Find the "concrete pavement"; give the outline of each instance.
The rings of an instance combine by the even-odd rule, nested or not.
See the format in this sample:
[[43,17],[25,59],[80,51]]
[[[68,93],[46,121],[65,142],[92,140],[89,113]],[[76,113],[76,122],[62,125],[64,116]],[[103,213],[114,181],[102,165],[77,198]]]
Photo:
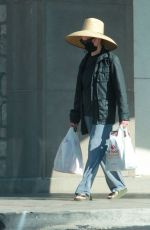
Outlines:
[[99,194],[93,193],[93,201],[89,201],[79,202],[73,201],[73,194],[61,193],[57,194],[45,195],[44,194],[38,195],[33,194],[32,196],[25,195],[24,197],[17,196],[13,197],[0,197],[0,219],[5,225],[7,230],[60,230],[58,229],[67,230],[75,230],[110,229],[116,230],[125,229],[150,230],[150,177],[139,177],[135,178],[125,178],[128,189],[128,193],[122,198],[118,200],[106,200],[107,193],[102,188]]

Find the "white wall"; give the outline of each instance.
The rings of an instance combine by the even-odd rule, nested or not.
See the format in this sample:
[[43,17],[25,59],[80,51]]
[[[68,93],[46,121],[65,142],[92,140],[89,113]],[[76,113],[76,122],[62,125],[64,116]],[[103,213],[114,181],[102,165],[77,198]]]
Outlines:
[[150,11],[149,13],[150,5],[150,0],[134,0],[133,3],[134,15],[133,13],[134,27],[133,25],[134,31],[134,79],[135,101],[135,138],[136,152],[138,156],[139,160],[139,166],[137,170],[136,169],[136,174],[145,175],[150,175],[150,28]]

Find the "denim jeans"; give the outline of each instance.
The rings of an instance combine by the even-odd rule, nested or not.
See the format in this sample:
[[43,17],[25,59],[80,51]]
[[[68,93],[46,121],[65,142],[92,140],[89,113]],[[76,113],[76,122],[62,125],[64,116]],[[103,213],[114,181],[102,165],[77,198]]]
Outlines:
[[81,193],[85,194],[90,195],[90,191],[95,177],[97,173],[100,164],[101,166],[105,176],[106,181],[111,192],[112,191],[113,192],[117,190],[121,190],[125,188],[125,185],[123,181],[123,178],[120,171],[106,171],[105,166],[105,153],[107,148],[107,144],[106,142],[112,129],[112,125],[110,124],[102,125],[104,124],[98,124],[96,125],[92,124],[92,118],[87,116],[86,115],[85,120],[88,129],[89,135],[90,136],[88,150],[88,157],[85,168],[82,180],[77,188],[75,193]]

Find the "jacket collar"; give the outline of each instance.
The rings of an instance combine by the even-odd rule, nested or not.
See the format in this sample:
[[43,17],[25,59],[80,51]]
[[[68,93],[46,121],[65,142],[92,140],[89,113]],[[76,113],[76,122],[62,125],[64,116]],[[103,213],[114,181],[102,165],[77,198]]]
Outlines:
[[110,51],[106,50],[103,46],[102,49],[98,57],[97,62],[97,63],[104,59],[109,58],[109,54],[107,53]]

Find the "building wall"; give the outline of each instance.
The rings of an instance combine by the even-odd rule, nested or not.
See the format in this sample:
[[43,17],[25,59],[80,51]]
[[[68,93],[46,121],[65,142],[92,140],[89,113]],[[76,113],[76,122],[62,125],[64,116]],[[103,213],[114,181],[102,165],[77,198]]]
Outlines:
[[6,54],[7,56],[7,26],[6,22],[7,18],[7,12],[6,3],[5,5],[4,2],[1,4],[0,5],[0,176],[5,176],[6,170],[7,149],[7,72],[6,74],[7,59]]
[[[19,1],[15,0],[13,1],[4,1],[5,4],[0,5],[1,15],[6,15],[7,34],[6,39],[7,52],[6,53],[6,66],[3,65],[7,73],[7,122],[6,150],[5,159],[3,156],[3,169],[1,166],[0,183],[0,194],[19,193],[26,193],[24,194],[41,192],[48,193],[50,180],[45,179],[46,172],[45,135],[45,130],[46,126],[44,122],[45,117],[44,98],[45,93],[44,84],[44,54],[45,50],[44,41],[44,28],[45,22],[44,17],[45,1]],[[50,176],[52,169],[52,163],[49,167]]]
[[150,126],[149,118],[150,116],[150,102],[149,98],[150,94],[150,44],[149,46],[150,36],[149,28],[150,24],[150,18],[149,14],[150,2],[149,0],[133,0],[134,18],[134,74],[135,106],[135,119],[136,123],[135,128],[135,136],[136,152],[138,156],[139,160],[139,166],[135,174],[142,175],[150,175],[150,169],[149,165],[150,159],[150,134],[149,136]]
[[[130,130],[134,141],[134,92],[133,69],[133,16],[132,1],[128,0],[89,0],[85,1],[75,0],[57,0],[53,1],[49,0],[27,0],[25,1],[15,0],[4,2],[5,7],[0,3],[0,27],[3,19],[7,27],[7,40],[6,38],[7,50],[3,66],[7,73],[7,92],[4,91],[4,83],[3,86],[4,97],[7,93],[7,107],[4,105],[3,114],[3,120],[6,124],[5,118],[7,114],[7,126],[5,125],[7,132],[4,146],[0,143],[1,153],[5,156],[0,158],[0,164],[4,164],[0,172],[0,193],[38,193],[61,192],[73,192],[81,177],[59,173],[53,171],[53,163],[59,144],[69,128],[69,111],[72,107],[78,66],[84,54],[81,50],[67,44],[63,38],[69,33],[80,29],[84,18],[89,17],[95,17],[99,18],[105,22],[105,34],[113,38],[118,43],[119,47],[115,52],[120,58],[125,73],[131,117]],[[85,162],[87,155],[87,137],[80,137]],[[98,178],[93,191],[99,192]],[[97,178],[103,176],[100,170]]]

